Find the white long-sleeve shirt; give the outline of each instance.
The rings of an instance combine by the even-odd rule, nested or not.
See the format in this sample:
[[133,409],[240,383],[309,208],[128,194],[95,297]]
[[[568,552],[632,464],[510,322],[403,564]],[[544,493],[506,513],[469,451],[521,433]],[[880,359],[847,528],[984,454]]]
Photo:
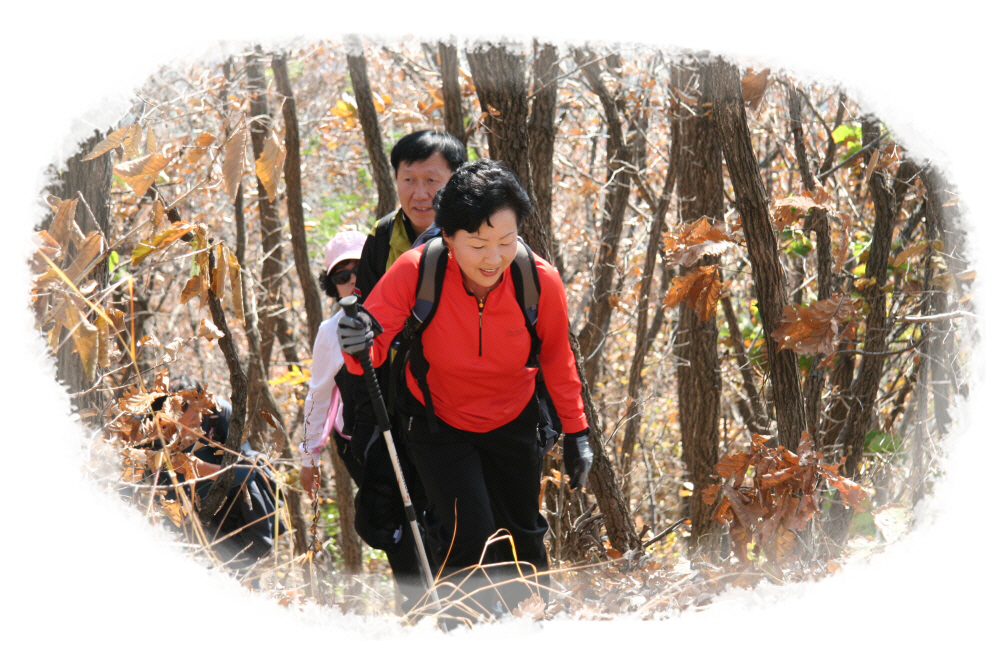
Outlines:
[[345,362],[337,337],[337,324],[343,315],[344,310],[339,310],[332,316],[320,324],[314,344],[309,389],[304,406],[304,424],[305,438],[303,443],[299,445],[299,450],[302,455],[302,465],[308,467],[318,467],[321,453],[330,434],[323,431],[335,386],[335,376]]

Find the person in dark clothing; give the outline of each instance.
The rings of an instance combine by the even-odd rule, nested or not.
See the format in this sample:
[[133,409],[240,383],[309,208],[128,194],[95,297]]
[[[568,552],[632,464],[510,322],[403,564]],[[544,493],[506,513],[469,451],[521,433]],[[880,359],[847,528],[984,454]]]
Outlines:
[[[358,265],[354,293],[362,302],[397,259],[411,247],[419,236],[433,226],[435,215],[433,199],[438,190],[446,183],[455,169],[466,161],[466,148],[462,142],[448,133],[436,130],[424,130],[409,134],[395,143],[390,155],[400,207],[378,221],[366,239]],[[345,422],[351,422],[351,447],[355,458],[363,467],[360,478],[355,478],[358,490],[355,502],[357,531],[369,546],[385,551],[399,589],[406,599],[401,606],[401,611],[408,612],[425,592],[413,535],[405,515],[402,498],[385,442],[376,426],[376,417],[364,381],[345,372],[346,378],[337,378],[342,394],[350,393],[354,400],[354,419],[345,418]],[[425,503],[419,480],[405,452],[405,444],[397,438],[401,466],[415,510],[421,516]],[[376,376],[383,391],[389,380],[389,363],[376,368]]]
[[[275,538],[286,530],[278,515],[274,474],[265,455],[251,449],[247,441],[241,444],[238,460],[225,502],[206,527],[205,533],[214,552],[237,575],[246,575],[254,565],[272,552]],[[195,493],[203,500],[208,494],[216,477],[222,470],[224,449],[216,445],[225,445],[228,436],[232,407],[226,399],[206,393],[200,382],[185,375],[171,380],[170,392],[181,400],[180,415],[176,422],[180,436],[195,440],[174,457],[173,463],[179,483],[188,481],[181,470],[193,470],[198,480],[194,486]],[[150,405],[153,411],[163,410],[168,396],[161,396]],[[159,486],[170,484],[169,476],[162,471],[156,480]],[[168,499],[176,498],[176,492],[171,488],[167,493]],[[162,444],[156,441],[154,449]]]
[[[435,200],[437,219],[448,254],[435,314],[420,334],[424,372],[417,371],[411,354],[395,407],[399,430],[427,498],[425,524],[432,563],[468,597],[461,608],[453,607],[449,613],[474,616],[505,613],[533,593],[545,598],[547,556],[543,538],[548,526],[538,507],[542,451],[537,438],[539,418],[535,376],[541,372],[565,432],[563,450],[571,488],[585,483],[592,459],[579,379],[569,340],[565,290],[558,272],[544,259],[532,254],[539,281],[538,313],[534,329],[539,341],[536,367],[527,364],[534,346],[511,274],[511,265],[519,248],[518,227],[530,214],[531,202],[514,174],[500,163],[482,160],[459,167]],[[422,250],[405,252],[374,288],[358,317],[341,317],[337,333],[349,371],[360,374],[362,368],[354,356],[371,353],[373,364],[381,364],[390,355],[392,339],[403,329],[415,305]],[[499,530],[508,537],[494,538]]]

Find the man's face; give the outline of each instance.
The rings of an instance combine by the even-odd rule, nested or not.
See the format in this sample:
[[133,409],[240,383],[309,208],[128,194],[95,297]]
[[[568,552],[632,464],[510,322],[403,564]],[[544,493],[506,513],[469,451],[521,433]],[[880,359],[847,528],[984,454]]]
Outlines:
[[427,229],[434,221],[433,199],[437,191],[446,184],[452,174],[449,164],[440,153],[434,153],[425,160],[414,162],[401,162],[395,176],[397,192],[403,210],[418,234]]

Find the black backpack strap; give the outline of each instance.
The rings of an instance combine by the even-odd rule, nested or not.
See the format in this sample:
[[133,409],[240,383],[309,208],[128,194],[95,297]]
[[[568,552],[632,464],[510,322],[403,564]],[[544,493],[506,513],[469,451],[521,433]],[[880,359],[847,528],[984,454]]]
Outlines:
[[540,352],[541,342],[536,329],[540,291],[540,282],[533,254],[528,245],[518,236],[518,248],[511,266],[511,275],[516,296],[525,318],[525,322],[531,338],[531,347],[526,366],[534,368],[539,367],[538,356]]
[[442,290],[448,259],[448,251],[441,237],[436,237],[424,244],[420,259],[415,303],[397,339],[396,354],[391,366],[389,388],[389,403],[394,405],[396,388],[402,380],[404,367],[409,361],[411,371],[422,393],[429,426],[432,432],[437,432],[437,422],[434,414],[432,398],[427,381],[428,363],[424,355],[421,341],[422,333],[435,314]]

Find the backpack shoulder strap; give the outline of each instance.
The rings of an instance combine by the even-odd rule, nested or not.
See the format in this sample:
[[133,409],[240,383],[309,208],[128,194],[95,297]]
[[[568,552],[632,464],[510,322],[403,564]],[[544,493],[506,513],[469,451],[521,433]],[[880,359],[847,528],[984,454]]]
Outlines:
[[422,246],[414,305],[397,340],[398,345],[391,367],[389,389],[389,403],[394,404],[395,393],[398,383],[402,381],[403,370],[409,360],[410,369],[422,392],[428,417],[432,430],[436,430],[436,421],[434,417],[432,400],[426,377],[429,365],[423,354],[421,335],[435,314],[439,300],[447,267],[448,251],[441,237],[437,237],[430,240]]
[[525,322],[532,341],[531,348],[526,366],[531,367],[539,367],[538,357],[540,350],[541,342],[536,330],[540,292],[540,282],[534,257],[530,247],[518,236],[518,248],[511,266],[511,275],[517,299],[525,318]]

